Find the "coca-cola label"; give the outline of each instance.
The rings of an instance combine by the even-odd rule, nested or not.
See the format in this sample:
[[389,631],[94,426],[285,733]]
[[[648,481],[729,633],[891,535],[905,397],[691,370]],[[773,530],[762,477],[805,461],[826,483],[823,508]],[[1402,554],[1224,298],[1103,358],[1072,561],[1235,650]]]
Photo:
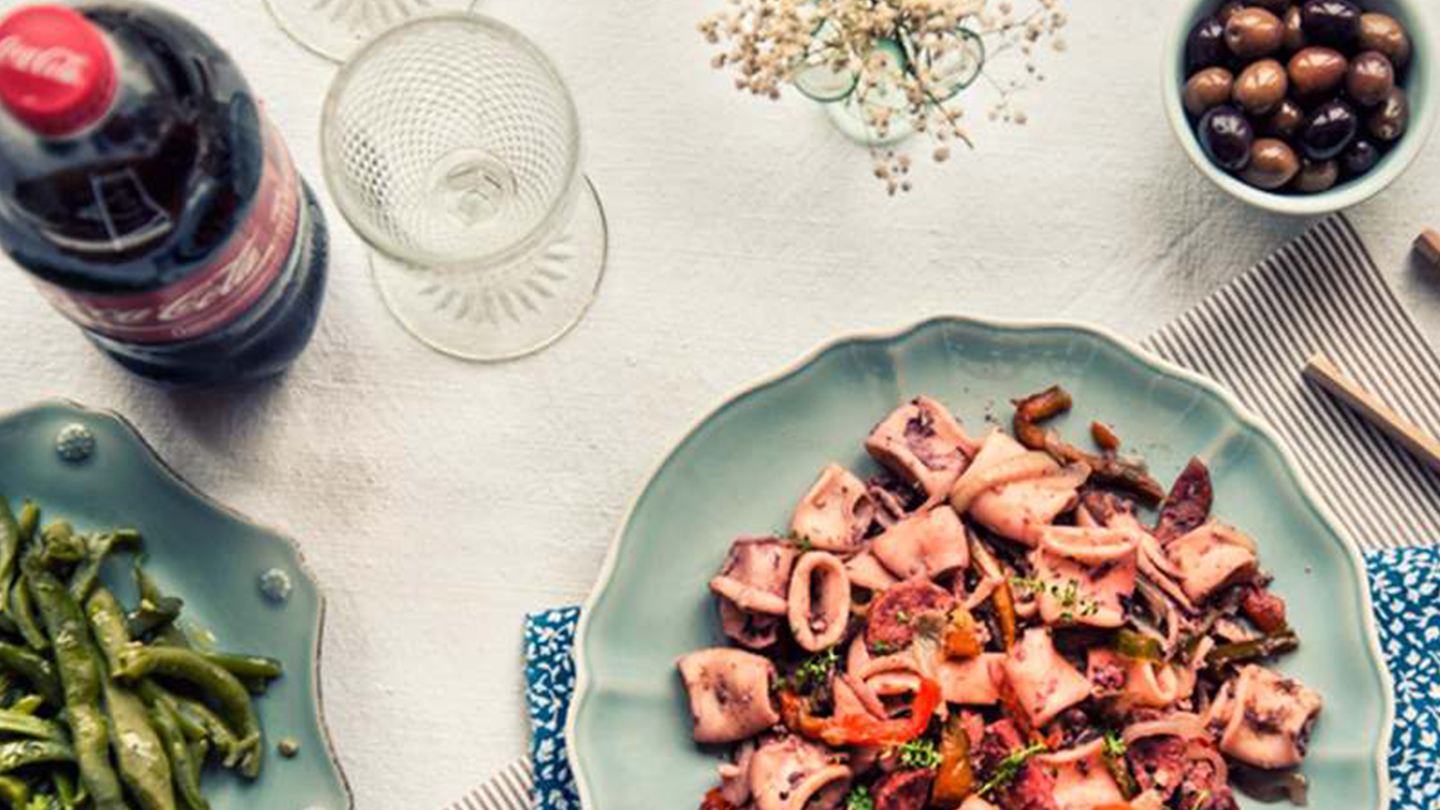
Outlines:
[[28,44],[17,33],[0,37],[0,65],[16,71],[70,87],[80,87],[85,84],[86,71],[92,62],[87,56],[69,48],[61,46],[41,47]]
[[143,344],[161,344],[192,340],[223,328],[248,311],[280,277],[291,258],[299,229],[301,194],[300,179],[281,137],[272,125],[264,121],[265,161],[253,208],[218,256],[206,267],[163,289],[125,296],[100,295],[71,291],[41,281],[41,289],[61,312],[87,330],[120,341]]

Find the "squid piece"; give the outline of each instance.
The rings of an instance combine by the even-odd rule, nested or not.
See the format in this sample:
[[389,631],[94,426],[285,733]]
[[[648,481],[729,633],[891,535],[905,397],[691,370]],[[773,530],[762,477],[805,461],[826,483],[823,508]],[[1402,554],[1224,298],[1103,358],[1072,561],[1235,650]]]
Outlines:
[[837,763],[834,752],[794,736],[773,738],[762,744],[753,756],[750,766],[750,790],[757,810],[834,810],[840,806],[850,786],[852,771],[847,765]]
[[743,538],[735,541],[719,574],[710,580],[710,587],[717,595],[730,600],[742,611],[783,615],[786,611],[786,591],[797,554],[793,544],[778,538]]
[[1104,740],[1097,738],[1091,742],[1069,750],[1036,756],[1035,761],[1052,772],[1054,780],[1053,803],[1058,810],[1091,810],[1109,805],[1124,805],[1125,797],[1106,765],[1103,754]]
[[792,517],[791,530],[812,548],[830,552],[847,553],[857,551],[876,514],[875,504],[868,494],[866,485],[839,464],[831,464],[824,469],[809,491],[797,506]]
[[1192,696],[1195,684],[1194,671],[1160,662],[1128,658],[1106,648],[1092,647],[1087,652],[1087,671],[1098,695],[1118,696],[1121,705],[1128,707],[1164,708]]
[[964,802],[958,810],[998,810],[995,806],[978,795],[972,794]]
[[875,427],[865,443],[866,449],[876,461],[903,478],[926,495],[925,509],[946,498],[955,482],[964,471],[979,444],[967,436],[959,423],[943,405],[932,399],[922,396],[898,408]]
[[1136,588],[1138,550],[1135,539],[1124,532],[1107,529],[1050,526],[1041,530],[1039,547],[1031,555],[1036,579],[1048,585],[1038,596],[1040,614],[1046,624],[1067,623],[1103,628],[1119,627],[1125,622],[1125,606],[1123,600],[1133,595]]
[[1323,705],[1322,696],[1297,681],[1256,665],[1248,665],[1221,689],[1206,716],[1207,727],[1220,731],[1220,750],[1228,756],[1262,769],[1276,769],[1298,766],[1305,758],[1310,730]]
[[1179,574],[1180,584],[1186,595],[1192,602],[1199,603],[1223,587],[1253,576],[1258,568],[1254,542],[1237,529],[1211,521],[1172,541],[1165,549]]
[[934,579],[969,566],[968,542],[965,528],[957,514],[948,506],[942,505],[926,513],[907,518],[874,539],[871,550],[874,556],[899,579],[908,579],[922,574]]
[[1035,546],[1037,532],[1077,503],[1079,488],[1089,476],[1088,468],[1081,465],[1063,468],[1045,453],[1028,451],[1012,438],[997,430],[989,436],[970,466],[957,482],[951,494],[951,505],[959,514],[967,513],[978,522],[1000,535],[1026,545]]
[[721,796],[733,807],[741,807],[750,800],[750,768],[756,746],[754,740],[747,740],[738,746],[734,755],[734,761],[720,763],[719,770]]
[[1025,632],[1020,642],[1010,651],[1002,665],[1009,683],[1021,708],[1025,712],[1032,727],[1039,728],[1065,710],[1087,698],[1091,693],[1091,683],[1055,650],[1049,631],[1042,628],[1031,628]]
[[790,628],[797,643],[809,652],[820,652],[840,642],[846,630],[850,614],[851,600],[851,586],[844,564],[834,555],[824,552],[809,552],[802,556],[794,571],[789,584],[788,615]]
[[723,630],[728,637],[750,649],[763,649],[778,641],[780,620],[787,612],[788,584],[798,552],[791,543],[781,538],[762,538],[741,538],[734,543],[722,569],[710,582],[710,587],[717,597]]
[[1004,677],[1003,662],[1007,659],[1004,653],[983,653],[977,657],[961,661],[949,660],[941,662],[938,667],[939,680],[945,702],[966,705],[996,705],[999,701],[999,683]]
[[711,648],[692,653],[680,659],[678,667],[688,694],[694,725],[694,739],[700,743],[731,743],[749,738],[779,723],[781,719],[771,700],[770,691],[776,672],[772,662],[763,656],[731,648]]
[[845,565],[847,574],[852,585],[874,591],[882,591],[900,582],[880,561],[871,550],[867,550],[849,559]]

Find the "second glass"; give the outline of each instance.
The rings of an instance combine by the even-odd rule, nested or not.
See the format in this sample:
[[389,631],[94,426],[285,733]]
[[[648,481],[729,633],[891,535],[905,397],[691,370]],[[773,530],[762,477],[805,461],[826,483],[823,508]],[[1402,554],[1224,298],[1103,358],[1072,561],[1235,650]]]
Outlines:
[[376,282],[389,309],[414,336],[435,349],[461,358],[490,361],[518,357],[549,345],[578,323],[593,299],[603,275],[607,249],[606,224],[598,196],[582,173],[579,125],[573,99],[553,64],[527,39],[509,26],[479,15],[454,14],[421,18],[388,31],[366,45],[340,72],[325,104],[321,142],[326,181],[343,215],[374,250],[371,261]]

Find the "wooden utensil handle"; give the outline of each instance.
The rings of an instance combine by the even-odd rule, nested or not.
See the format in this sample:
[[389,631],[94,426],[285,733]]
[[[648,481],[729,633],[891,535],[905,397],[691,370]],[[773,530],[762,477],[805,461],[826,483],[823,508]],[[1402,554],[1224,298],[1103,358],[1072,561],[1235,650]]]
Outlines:
[[1440,441],[1426,434],[1417,426],[1397,414],[1373,394],[1342,374],[1330,360],[1321,354],[1316,354],[1306,363],[1304,377],[1327,391],[1356,412],[1367,421],[1404,447],[1421,461],[1440,473]]

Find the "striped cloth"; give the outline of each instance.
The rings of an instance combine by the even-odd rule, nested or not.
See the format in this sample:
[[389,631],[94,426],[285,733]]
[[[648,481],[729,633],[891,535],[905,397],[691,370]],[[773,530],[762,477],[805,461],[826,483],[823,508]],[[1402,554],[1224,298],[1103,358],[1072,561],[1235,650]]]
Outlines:
[[[1337,215],[1323,221],[1144,342],[1144,347],[1167,359],[1218,381],[1280,432],[1316,490],[1368,556],[1372,578],[1392,575],[1404,565],[1419,566],[1434,577],[1433,563],[1384,556],[1384,549],[1440,543],[1440,478],[1330,397],[1304,383],[1300,372],[1309,356],[1322,351],[1365,387],[1429,433],[1440,435],[1440,360],[1405,313],[1349,221]],[[534,771],[529,757],[523,757],[447,810],[533,810]],[[1393,810],[1418,810],[1425,804],[1408,802],[1440,773],[1440,766],[1422,757],[1409,762],[1398,738],[1391,774],[1415,776]],[[1429,645],[1429,636],[1408,647],[1386,648],[1390,657]],[[1433,746],[1434,729],[1427,729],[1425,743]]]
[[1440,477],[1327,394],[1306,384],[1300,374],[1307,359],[1317,351],[1326,354],[1346,373],[1431,435],[1440,435],[1440,360],[1399,304],[1356,232],[1343,216],[1328,218],[1143,343],[1146,349],[1219,382],[1279,431],[1318,493],[1364,551],[1440,542]]

